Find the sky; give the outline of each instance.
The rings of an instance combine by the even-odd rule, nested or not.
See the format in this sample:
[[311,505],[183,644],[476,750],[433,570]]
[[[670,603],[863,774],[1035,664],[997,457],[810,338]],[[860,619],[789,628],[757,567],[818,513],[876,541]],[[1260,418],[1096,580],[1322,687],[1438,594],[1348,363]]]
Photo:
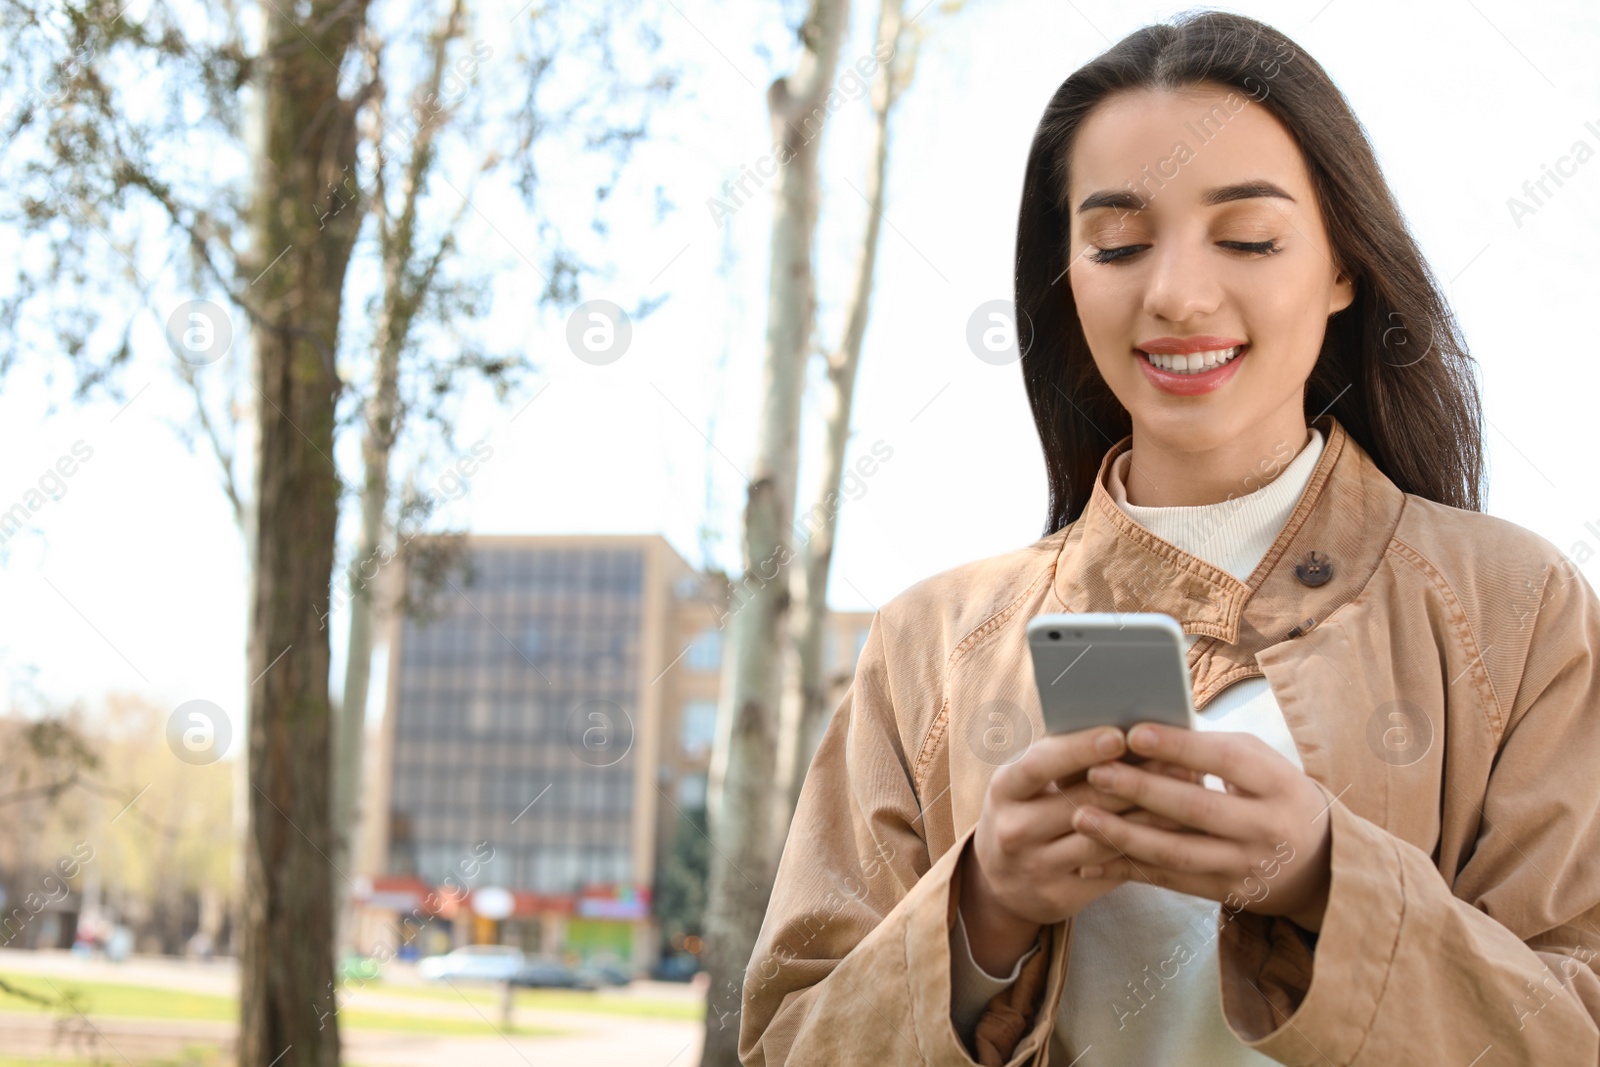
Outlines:
[[[513,225],[515,205],[486,190],[467,217],[461,247],[494,271],[496,342],[523,346],[540,370],[504,403],[475,388],[459,408],[458,442],[487,441],[493,454],[439,522],[482,534],[661,533],[689,562],[739,569],[739,520],[755,445],[764,336],[770,189],[765,186],[723,218],[706,205],[772,151],[764,89],[793,53],[776,5],[677,0],[661,8],[664,49],[686,72],[680,96],[662,110],[616,193],[616,224],[602,236],[574,224],[571,235],[603,269],[583,294],[631,308],[659,300],[616,361],[599,366],[571,354],[567,318],[534,307],[536,233]],[[1594,404],[1585,343],[1556,340],[1581,322],[1600,284],[1600,14],[1582,4],[1468,0],[1408,3],[1319,0],[1229,6],[1277,25],[1329,71],[1367,129],[1402,211],[1451,301],[1481,374],[1491,467],[1488,511],[1542,535],[1565,552],[1600,551],[1600,500],[1590,441]],[[870,610],[918,580],[961,563],[1022,547],[1043,534],[1047,484],[1017,365],[980,361],[966,343],[967,319],[984,302],[1009,298],[1020,174],[1040,111],[1062,78],[1127,32],[1184,8],[1127,2],[987,0],[951,14],[932,4],[916,18],[928,29],[913,85],[895,113],[879,265],[857,387],[850,457],[889,454],[842,509],[829,600],[836,610]],[[123,399],[70,403],[70,375],[45,383],[46,353],[0,380],[0,510],[20,500],[67,456],[74,471],[6,549],[0,585],[0,674],[12,694],[96,708],[110,690],[140,693],[165,706],[205,698],[234,713],[245,695],[246,552],[211,455],[183,442],[196,417],[152,311],[121,379]],[[817,239],[820,344],[836,344],[862,226],[870,114],[855,98],[824,132],[822,222]],[[800,508],[812,503],[821,438],[821,377],[813,366],[806,397]],[[840,68],[872,52],[877,7],[856,2]],[[1514,212],[1507,202],[1559,163],[1570,176],[1532,211]],[[347,619],[334,612],[336,692]],[[453,457],[430,454],[418,477],[436,479]],[[485,14],[473,35],[497,43],[505,33]],[[514,75],[515,57],[504,47],[487,64]],[[339,445],[346,472],[357,469],[354,436]],[[357,531],[344,520],[340,544],[347,553]]]

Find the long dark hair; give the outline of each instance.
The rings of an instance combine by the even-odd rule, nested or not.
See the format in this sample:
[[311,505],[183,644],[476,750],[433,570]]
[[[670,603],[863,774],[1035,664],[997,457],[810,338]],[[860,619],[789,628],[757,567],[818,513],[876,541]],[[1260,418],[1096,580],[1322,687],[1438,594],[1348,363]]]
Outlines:
[[1451,310],[1408,229],[1384,179],[1364,130],[1323,68],[1274,28],[1242,15],[1205,10],[1139,29],[1069,76],[1055,92],[1038,126],[1027,163],[1017,230],[1015,292],[1024,381],[1045,456],[1050,492],[1046,536],[1080,515],[1106,449],[1131,431],[1131,419],[1098,372],[1083,333],[1066,273],[1071,254],[1066,175],[1076,135],[1087,114],[1108,94],[1126,89],[1183,89],[1205,82],[1233,88],[1270,109],[1294,136],[1303,154],[1337,261],[1356,289],[1352,304],[1332,317],[1303,397],[1308,419],[1329,410],[1399,489],[1451,506],[1478,511],[1485,493],[1481,403],[1470,358]]

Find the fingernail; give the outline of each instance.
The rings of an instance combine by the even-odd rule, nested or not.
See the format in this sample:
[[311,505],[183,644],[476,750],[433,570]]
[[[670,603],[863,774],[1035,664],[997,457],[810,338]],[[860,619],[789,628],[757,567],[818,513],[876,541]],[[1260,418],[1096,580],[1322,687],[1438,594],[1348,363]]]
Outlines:
[[1153,748],[1157,739],[1156,732],[1148,727],[1141,726],[1132,731],[1129,736],[1130,743]]
[[1103,755],[1112,755],[1116,753],[1120,746],[1118,733],[1112,732],[1103,732],[1097,739],[1095,743],[1096,750]]
[[1075,817],[1075,821],[1079,827],[1099,825],[1099,817],[1098,813],[1087,807],[1079,809]]

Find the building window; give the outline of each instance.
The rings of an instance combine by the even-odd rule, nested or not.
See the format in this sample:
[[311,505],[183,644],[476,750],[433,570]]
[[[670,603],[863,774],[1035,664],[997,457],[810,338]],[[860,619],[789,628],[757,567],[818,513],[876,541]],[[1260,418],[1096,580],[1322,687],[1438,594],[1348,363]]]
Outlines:
[[707,775],[687,775],[679,779],[677,785],[677,801],[679,806],[687,810],[704,810],[706,806]]
[[613,885],[626,884],[632,881],[632,859],[630,851],[626,848],[613,848],[608,851],[607,862],[607,869],[604,874],[602,880]]
[[538,622],[529,622],[523,626],[520,636],[521,640],[517,649],[522,659],[529,663],[536,664],[541,660],[545,650],[545,645],[543,629]]
[[494,710],[490,693],[479,689],[472,694],[468,706],[466,721],[467,728],[474,735],[486,733],[492,728],[494,716]]
[[700,633],[692,642],[686,655],[686,664],[690,669],[698,671],[714,671],[720,667],[722,650],[722,636],[719,630],[708,630]]
[[717,709],[716,702],[708,700],[691,700],[684,704],[681,727],[681,743],[684,754],[689,757],[696,757],[705,754],[712,746],[715,736]]

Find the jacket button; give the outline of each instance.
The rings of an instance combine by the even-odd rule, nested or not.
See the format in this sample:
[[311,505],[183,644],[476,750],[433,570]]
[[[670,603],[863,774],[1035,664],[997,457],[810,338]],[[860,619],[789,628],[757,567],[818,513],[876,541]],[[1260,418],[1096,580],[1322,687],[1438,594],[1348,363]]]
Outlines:
[[1333,574],[1332,560],[1312,549],[1294,568],[1295,575],[1306,586],[1320,586],[1329,580]]

